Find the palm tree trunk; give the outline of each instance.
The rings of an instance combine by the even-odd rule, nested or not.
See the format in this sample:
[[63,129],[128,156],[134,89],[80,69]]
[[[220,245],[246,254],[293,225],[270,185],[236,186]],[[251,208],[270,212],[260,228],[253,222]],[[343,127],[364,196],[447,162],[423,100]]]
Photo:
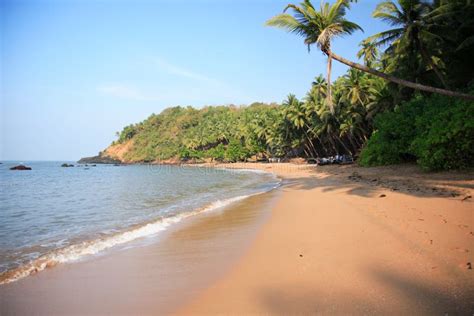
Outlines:
[[331,52],[329,51],[327,55],[328,56],[327,67],[327,100],[331,113],[334,114],[334,109],[332,101],[331,81],[332,61]]
[[445,89],[447,89],[449,88],[444,79],[439,69],[434,63],[425,49],[421,42],[419,44],[421,54],[423,58],[432,68],[438,78]]
[[474,100],[474,95],[467,94],[439,88],[428,86],[412,82],[397,78],[393,76],[389,75],[368,67],[348,60],[342,57],[331,52],[328,53],[333,58],[342,63],[353,68],[366,72],[392,82],[417,90],[426,91],[426,92],[435,93],[452,97],[456,97],[461,98],[468,100]]

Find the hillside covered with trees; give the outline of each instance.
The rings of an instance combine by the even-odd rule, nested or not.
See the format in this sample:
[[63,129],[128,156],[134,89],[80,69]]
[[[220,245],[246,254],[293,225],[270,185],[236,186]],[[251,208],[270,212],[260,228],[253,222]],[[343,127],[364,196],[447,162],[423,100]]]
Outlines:
[[[310,48],[315,44],[328,58],[328,73],[316,76],[306,95],[300,99],[291,94],[280,104],[255,103],[248,106],[219,106],[197,109],[190,107],[171,107],[158,114],[153,114],[143,122],[126,126],[118,135],[118,139],[103,153],[130,162],[144,162],[170,160],[197,160],[237,161],[275,157],[289,158],[294,157],[314,158],[342,154],[358,155],[360,163],[367,166],[416,161],[424,168],[434,170],[472,167],[474,157],[474,4],[468,0],[439,0],[435,1],[405,0],[380,2],[372,16],[387,22],[389,30],[368,37],[360,45],[359,57],[364,64],[350,62],[331,51],[331,40],[337,36],[348,35],[361,29],[357,24],[345,19],[345,13],[353,3],[345,0],[339,0],[331,5],[323,2],[318,9],[307,0],[298,5],[289,5],[283,13],[269,20],[268,25],[283,28],[304,38],[304,44]],[[350,66],[346,74],[332,81],[330,72],[333,59]]]

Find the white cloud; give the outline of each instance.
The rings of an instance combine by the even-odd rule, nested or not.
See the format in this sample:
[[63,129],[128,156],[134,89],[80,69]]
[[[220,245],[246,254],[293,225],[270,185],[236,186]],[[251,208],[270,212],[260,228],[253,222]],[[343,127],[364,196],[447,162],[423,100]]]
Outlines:
[[[99,93],[117,98],[139,101],[157,101],[169,104],[195,104],[193,105],[205,104],[245,103],[249,98],[245,96],[234,86],[200,73],[172,64],[160,57],[151,57],[140,61],[141,66],[138,70],[139,76],[133,76],[124,82],[110,82],[105,84],[99,85],[96,89]],[[166,76],[170,75],[189,80],[167,80]],[[142,80],[147,77],[147,81]]]
[[117,83],[112,84],[107,84],[97,87],[97,91],[103,94],[115,97],[140,101],[157,101],[161,99],[158,96],[148,95],[142,91],[130,85],[123,84]]
[[189,70],[172,64],[161,58],[155,58],[154,61],[157,66],[168,73],[174,75],[181,77],[192,79],[199,81],[217,82],[217,81],[206,76]]

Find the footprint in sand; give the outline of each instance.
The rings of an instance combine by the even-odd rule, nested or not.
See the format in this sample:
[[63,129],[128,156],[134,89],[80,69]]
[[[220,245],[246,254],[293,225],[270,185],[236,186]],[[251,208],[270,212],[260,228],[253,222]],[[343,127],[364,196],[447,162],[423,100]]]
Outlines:
[[462,229],[466,229],[470,227],[468,225],[460,224],[457,226]]
[[456,247],[451,250],[454,250],[460,252],[467,253],[470,251],[467,249]]
[[471,262],[466,262],[468,263],[459,263],[458,265],[461,269],[465,269],[472,270],[473,268]]

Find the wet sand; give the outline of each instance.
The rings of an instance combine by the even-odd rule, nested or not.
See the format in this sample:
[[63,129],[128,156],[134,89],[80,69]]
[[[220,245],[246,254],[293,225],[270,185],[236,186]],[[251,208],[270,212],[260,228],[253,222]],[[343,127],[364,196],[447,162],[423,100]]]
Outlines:
[[108,253],[85,262],[61,265],[8,285],[0,286],[0,314],[161,314],[203,315],[222,314],[248,315],[270,314],[472,314],[474,310],[474,270],[469,269],[474,262],[474,215],[473,198],[474,178],[472,172],[425,174],[410,166],[365,169],[352,166],[317,167],[308,165],[276,164],[230,164],[211,167],[254,168],[274,172],[284,179],[282,188],[270,193],[249,198],[232,206],[226,211],[210,213],[182,222],[160,236],[160,242],[151,239],[139,247]]
[[59,265],[12,283],[0,286],[0,315],[102,315],[106,314],[119,315],[160,315],[169,313],[200,292],[225,274],[249,246],[261,226],[268,217],[271,206],[279,192],[271,192],[251,197],[241,202],[234,203],[227,208],[208,212],[184,220],[158,236],[127,244],[127,249],[115,249],[93,258],[89,257],[85,261]]
[[286,177],[287,181],[267,223],[261,229],[256,240],[231,271],[179,310],[177,314],[190,315],[225,314],[246,315],[265,314],[409,314],[413,315],[436,314],[474,314],[474,270],[472,270],[474,245],[474,209],[472,199],[474,184],[472,173],[454,173],[424,174],[411,166],[365,169],[354,167],[313,167],[319,172],[312,172],[305,166],[295,172],[284,166],[264,165],[256,167],[275,171]]

